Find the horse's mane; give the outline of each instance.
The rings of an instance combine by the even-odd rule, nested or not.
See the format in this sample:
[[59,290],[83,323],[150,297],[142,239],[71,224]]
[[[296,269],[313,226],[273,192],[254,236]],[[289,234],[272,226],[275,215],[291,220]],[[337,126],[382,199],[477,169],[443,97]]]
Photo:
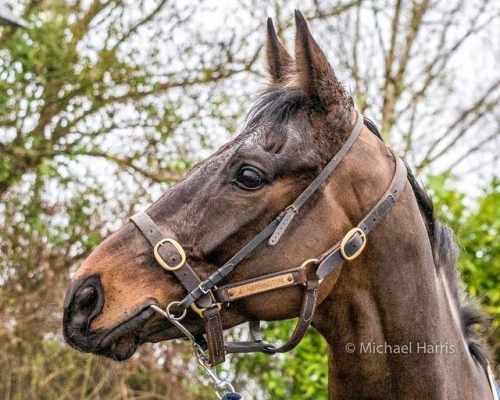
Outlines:
[[[457,269],[459,249],[453,232],[450,228],[436,219],[434,211],[433,203],[429,194],[417,180],[407,164],[407,175],[418,205],[421,212],[424,218],[431,243],[436,269],[442,269],[447,279],[451,294],[459,312],[462,331],[467,342],[469,350],[473,358],[486,368],[488,361],[488,353],[481,343],[480,336],[474,327],[478,325],[486,327],[487,321],[479,310],[466,296],[460,285],[460,277]],[[369,130],[382,140],[380,133],[373,122],[365,117],[365,124]]]

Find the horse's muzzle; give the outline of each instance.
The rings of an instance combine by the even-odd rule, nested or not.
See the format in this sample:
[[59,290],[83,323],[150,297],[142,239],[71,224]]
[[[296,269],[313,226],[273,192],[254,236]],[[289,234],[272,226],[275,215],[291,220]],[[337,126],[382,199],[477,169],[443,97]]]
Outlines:
[[64,337],[68,344],[80,351],[103,355],[119,361],[127,359],[134,353],[138,346],[147,340],[141,334],[145,324],[154,314],[154,310],[146,305],[134,315],[111,329],[102,329],[92,330],[91,325],[93,320],[102,312],[104,303],[104,291],[100,278],[96,275],[78,279],[72,283],[67,292],[64,303],[63,330]]
[[64,304],[63,329],[63,334],[66,341],[72,346],[82,351],[89,352],[93,352],[98,344],[98,333],[91,333],[90,326],[93,320],[102,310],[104,302],[104,293],[100,278],[97,275],[78,279],[71,284],[66,293]]

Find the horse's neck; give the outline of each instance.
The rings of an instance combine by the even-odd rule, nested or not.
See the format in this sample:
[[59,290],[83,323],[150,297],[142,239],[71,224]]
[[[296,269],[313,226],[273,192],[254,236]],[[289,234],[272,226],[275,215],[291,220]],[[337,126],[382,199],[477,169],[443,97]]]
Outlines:
[[390,218],[370,234],[365,252],[355,261],[345,265],[333,290],[318,308],[314,324],[327,341],[330,348],[330,399],[487,399],[491,396],[484,373],[470,356],[460,325],[457,307],[450,295],[443,272],[435,268],[430,242],[411,190],[408,186],[398,206],[391,211]]

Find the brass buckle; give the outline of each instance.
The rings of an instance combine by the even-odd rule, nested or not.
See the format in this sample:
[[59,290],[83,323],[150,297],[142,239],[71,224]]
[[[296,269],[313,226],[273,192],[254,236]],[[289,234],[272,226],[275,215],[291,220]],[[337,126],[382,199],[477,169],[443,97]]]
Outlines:
[[[201,308],[197,307],[195,303],[192,303],[190,306],[193,311],[201,318],[203,318],[203,312],[208,308]],[[214,293],[210,291],[210,295],[213,301],[213,303],[212,307],[215,306],[219,309],[220,312],[221,308],[221,303],[217,303],[213,294]]]
[[[358,227],[355,227],[348,232],[344,237],[341,242],[340,247],[340,252],[342,257],[347,261],[353,260],[359,256],[365,247],[367,239],[364,231]],[[356,233],[360,235],[362,239],[362,244],[360,248],[352,255],[348,256],[345,251],[345,247],[349,241],[353,238]]]
[[[162,267],[168,271],[174,271],[179,269],[183,266],[186,261],[186,256],[185,252],[180,244],[176,240],[169,238],[165,238],[156,243],[154,247],[154,255],[156,260]],[[176,250],[177,250],[181,257],[181,261],[175,266],[171,266],[165,262],[165,261],[159,254],[158,249],[165,243],[169,243],[173,245]]]
[[310,264],[317,264],[319,261],[319,259],[313,258],[305,260],[300,266],[299,269],[305,268]]

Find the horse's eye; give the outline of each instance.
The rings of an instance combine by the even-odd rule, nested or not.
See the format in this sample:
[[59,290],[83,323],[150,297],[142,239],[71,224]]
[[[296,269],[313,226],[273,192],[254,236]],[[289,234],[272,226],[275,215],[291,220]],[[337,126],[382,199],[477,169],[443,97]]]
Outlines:
[[263,185],[264,181],[260,171],[252,167],[244,166],[246,167],[241,168],[238,173],[234,182],[241,188],[247,190],[254,190],[258,189]]

